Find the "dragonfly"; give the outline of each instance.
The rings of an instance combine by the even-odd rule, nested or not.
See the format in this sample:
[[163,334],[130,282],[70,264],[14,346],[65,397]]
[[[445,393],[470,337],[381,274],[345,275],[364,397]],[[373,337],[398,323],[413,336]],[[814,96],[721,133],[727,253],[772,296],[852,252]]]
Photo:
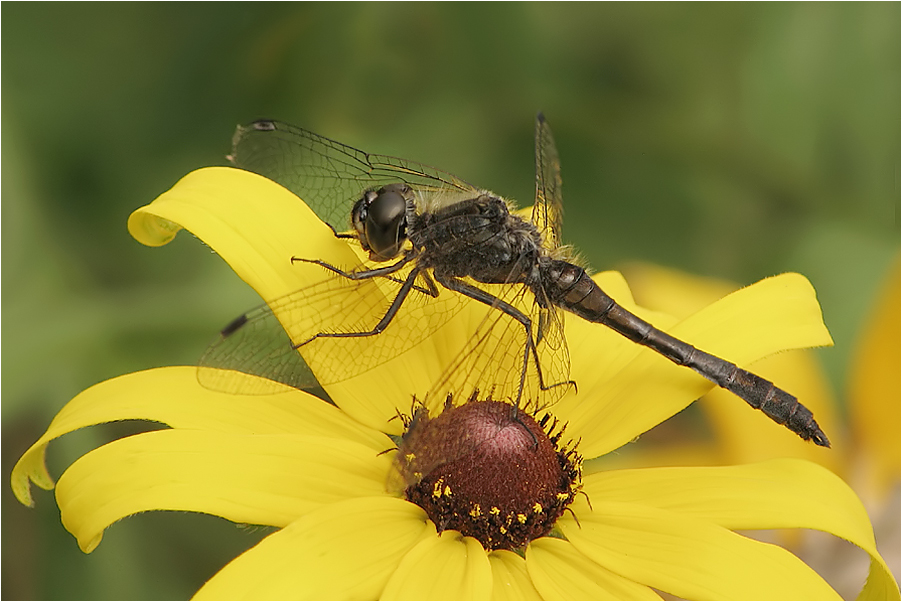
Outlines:
[[[810,411],[793,396],[765,379],[667,334],[622,307],[596,284],[583,268],[568,260],[561,243],[562,205],[560,162],[550,127],[541,112],[535,123],[536,195],[530,218],[521,216],[510,201],[446,172],[413,161],[368,153],[292,125],[264,119],[237,128],[229,158],[234,165],[279,183],[305,201],[336,236],[358,246],[368,259],[354,266],[335,266],[321,259],[292,257],[292,262],[321,270],[320,281],[238,317],[226,327],[201,360],[197,378],[207,387],[222,389],[221,369],[250,374],[300,389],[339,382],[372,370],[425,341],[467,307],[484,307],[484,316],[429,392],[441,399],[443,392],[484,391],[517,407],[543,408],[554,404],[576,384],[569,378],[569,356],[564,335],[562,309],[590,322],[602,324],[728,390],[801,437],[825,448],[831,445]],[[301,355],[316,358],[316,373]]]

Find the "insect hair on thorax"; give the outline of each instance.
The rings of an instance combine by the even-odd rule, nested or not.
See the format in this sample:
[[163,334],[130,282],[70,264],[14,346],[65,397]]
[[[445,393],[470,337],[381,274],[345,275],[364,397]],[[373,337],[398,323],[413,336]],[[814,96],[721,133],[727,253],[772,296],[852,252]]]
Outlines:
[[477,190],[469,191],[450,188],[444,189],[438,191],[432,190],[424,190],[414,187],[413,191],[417,208],[419,214],[428,213],[433,213],[439,209],[448,206],[477,198],[482,195],[498,197],[492,193],[484,190]]

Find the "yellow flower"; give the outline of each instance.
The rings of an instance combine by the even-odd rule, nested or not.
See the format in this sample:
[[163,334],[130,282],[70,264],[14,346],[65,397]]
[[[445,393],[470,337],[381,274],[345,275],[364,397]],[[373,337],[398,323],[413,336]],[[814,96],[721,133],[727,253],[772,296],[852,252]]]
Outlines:
[[[466,307],[429,339],[369,372],[327,388],[335,406],[288,387],[269,395],[231,395],[201,387],[193,367],[162,368],[123,376],[88,389],[62,408],[44,435],[21,457],[12,474],[12,488],[22,503],[31,504],[30,482],[50,490],[54,484],[42,460],[50,440],[84,426],[123,419],[140,419],[163,423],[171,428],[119,439],[85,454],[64,472],[55,488],[63,523],[87,553],[99,545],[105,527],[131,514],[152,510],[186,510],[217,515],[237,523],[269,525],[281,528],[226,566],[197,593],[197,598],[244,598],[655,599],[658,590],[689,599],[838,599],[837,594],[818,574],[784,549],[735,533],[746,529],[805,528],[824,530],[854,543],[871,555],[872,568],[863,597],[899,599],[898,589],[876,548],[867,514],[851,490],[828,470],[801,460],[780,460],[734,467],[625,470],[585,474],[579,494],[548,535],[533,539],[517,551],[487,550],[475,539],[444,528],[439,535],[423,508],[389,492],[386,485],[393,475],[393,438],[404,429],[395,416],[410,409],[411,394],[426,392],[462,335],[486,309]],[[184,226],[211,246],[266,299],[273,299],[304,286],[312,273],[288,262],[290,256],[317,257],[342,265],[359,261],[354,249],[334,237],[295,196],[262,178],[233,169],[212,168],[196,171],[128,220],[131,233],[144,244],[164,245]],[[612,451],[688,405],[712,386],[704,379],[632,344],[603,327],[567,319],[573,376],[581,388],[551,409],[585,458]],[[780,350],[830,343],[811,286],[799,275],[778,276],[739,291],[678,323],[635,306],[621,276],[607,272],[596,279],[620,304],[706,350],[745,364]],[[305,358],[316,371],[316,357]]]
[[884,496],[891,487],[898,486],[900,474],[900,405],[900,390],[899,367],[902,360],[900,349],[900,261],[898,255],[890,268],[872,311],[868,316],[856,345],[856,352],[853,356],[848,390],[851,425],[859,451],[867,459],[862,470],[862,486],[877,498]]

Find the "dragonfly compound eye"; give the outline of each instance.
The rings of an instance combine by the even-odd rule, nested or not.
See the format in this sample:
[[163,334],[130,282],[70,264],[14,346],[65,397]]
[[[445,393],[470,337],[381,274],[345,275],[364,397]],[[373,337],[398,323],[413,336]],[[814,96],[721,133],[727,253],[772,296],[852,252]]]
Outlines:
[[372,259],[376,261],[386,261],[395,257],[406,239],[406,219],[407,201],[398,190],[386,187],[379,191],[378,195],[367,204],[365,212],[361,212],[366,241]]

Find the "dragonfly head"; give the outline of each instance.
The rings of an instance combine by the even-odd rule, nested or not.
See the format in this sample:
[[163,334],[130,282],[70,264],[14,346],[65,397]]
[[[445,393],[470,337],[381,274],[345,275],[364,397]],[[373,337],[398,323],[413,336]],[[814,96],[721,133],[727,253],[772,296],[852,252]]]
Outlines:
[[409,193],[409,187],[401,184],[392,184],[374,191],[368,191],[354,205],[351,216],[352,224],[363,248],[370,253],[370,259],[374,261],[387,261],[397,256],[407,237],[407,216],[408,202],[404,192]]

